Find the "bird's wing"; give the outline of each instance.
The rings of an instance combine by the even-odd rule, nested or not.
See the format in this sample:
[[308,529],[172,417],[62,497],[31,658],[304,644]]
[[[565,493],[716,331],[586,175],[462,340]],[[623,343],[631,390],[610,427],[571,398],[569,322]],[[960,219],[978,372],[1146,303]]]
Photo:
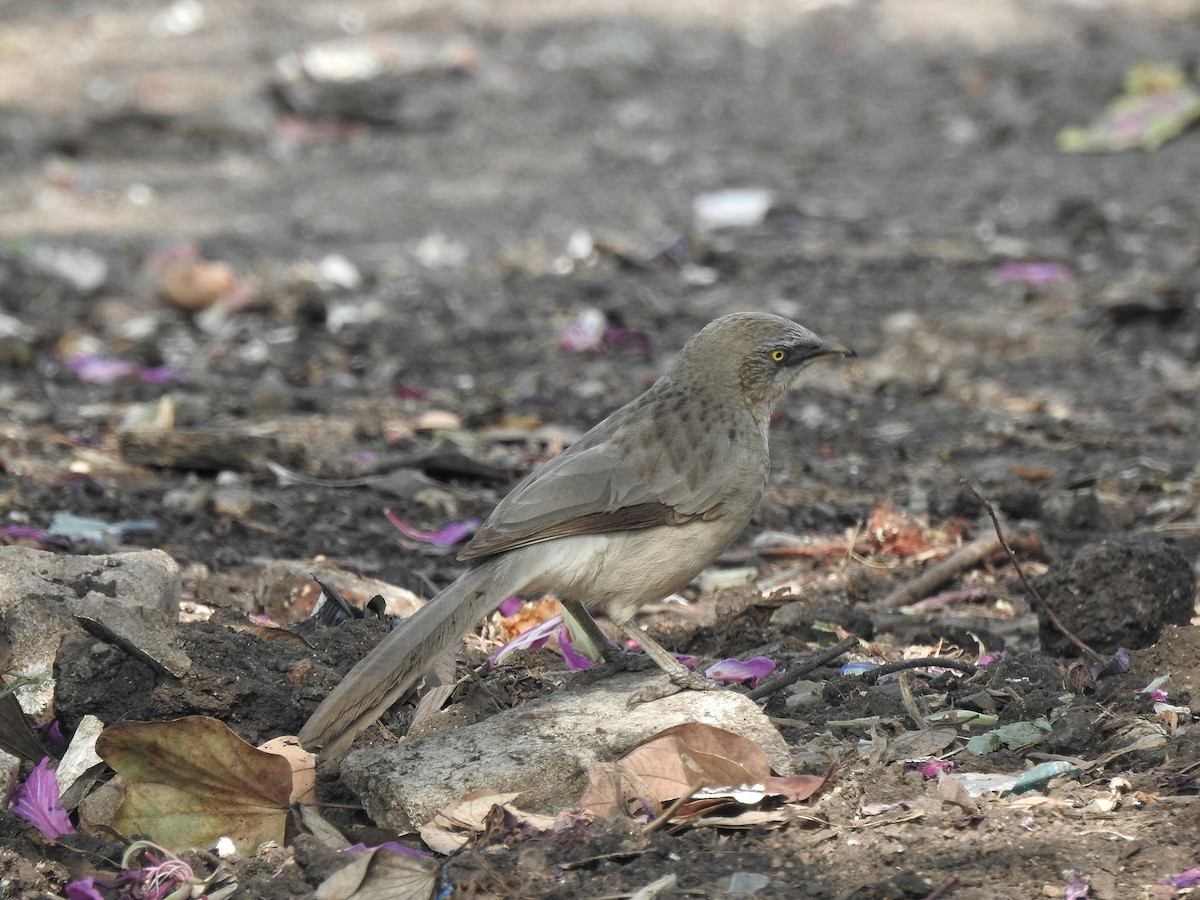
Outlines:
[[459,559],[474,559],[563,536],[681,524],[696,518],[718,515],[740,449],[730,429],[713,430],[689,444],[690,429],[631,411],[622,410],[587,433],[579,442],[525,478],[506,496],[459,555]]

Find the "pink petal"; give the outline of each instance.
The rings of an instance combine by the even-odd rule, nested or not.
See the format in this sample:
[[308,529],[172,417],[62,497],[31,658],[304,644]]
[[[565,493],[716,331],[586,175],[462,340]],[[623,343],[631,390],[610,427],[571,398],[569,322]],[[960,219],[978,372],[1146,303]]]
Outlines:
[[1010,261],[999,264],[996,269],[997,276],[1003,281],[1020,282],[1036,285],[1072,283],[1074,276],[1070,269],[1062,264],[1050,262],[1031,262]]
[[82,381],[86,383],[95,383],[108,384],[135,374],[137,367],[131,362],[94,356],[79,356],[67,360],[66,365]]
[[50,757],[44,757],[23,784],[19,784],[13,794],[14,802],[11,809],[26,819],[47,837],[55,838],[67,834],[74,834],[75,830],[61,804],[58,788],[53,770],[49,769]]
[[179,368],[162,366],[163,367],[151,367],[142,369],[137,373],[140,380],[150,384],[162,384],[172,381],[187,381],[187,375],[185,371]]
[[494,666],[499,664],[514,651],[522,649],[537,649],[544,646],[562,624],[562,616],[555,616],[540,623],[522,632],[506,644],[493,653],[489,660],[490,665]]
[[587,656],[575,650],[571,641],[569,629],[564,624],[558,634],[558,640],[561,651],[568,670],[575,671],[586,669],[593,665],[593,661]]
[[474,518],[457,522],[451,522],[432,532],[421,531],[405,522],[389,508],[384,511],[386,516],[395,527],[408,537],[414,540],[435,545],[441,547],[448,547],[458,543],[476,530],[480,524],[480,520]]
[[935,778],[942,773],[952,770],[956,766],[953,762],[946,760],[930,760],[922,763],[905,764],[905,771],[914,770],[919,772],[924,778],[929,779]]
[[761,679],[775,670],[775,662],[767,657],[759,656],[746,661],[742,661],[732,658],[719,661],[705,671],[705,675],[713,680],[720,681],[740,682],[750,680],[752,686],[757,686]]
[[519,595],[514,595],[501,603],[497,609],[500,614],[505,617],[513,615],[520,609],[522,603],[522,599]]

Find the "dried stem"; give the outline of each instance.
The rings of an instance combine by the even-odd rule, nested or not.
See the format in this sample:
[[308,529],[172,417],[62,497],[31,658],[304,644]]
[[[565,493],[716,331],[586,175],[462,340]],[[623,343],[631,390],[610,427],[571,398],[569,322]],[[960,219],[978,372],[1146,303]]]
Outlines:
[[1028,579],[1005,538],[997,515],[991,503],[971,484],[964,480],[963,484],[968,488],[984,508],[992,521],[997,537],[1007,554],[1023,585],[1040,611],[1044,613],[1051,624],[1082,652],[1096,662],[1102,662],[1104,658],[1069,630]]
[[855,635],[850,635],[837,644],[820,653],[802,665],[790,669],[766,681],[748,693],[748,697],[753,700],[758,700],[768,696],[794,683],[810,672],[845,654],[859,643],[859,638]]

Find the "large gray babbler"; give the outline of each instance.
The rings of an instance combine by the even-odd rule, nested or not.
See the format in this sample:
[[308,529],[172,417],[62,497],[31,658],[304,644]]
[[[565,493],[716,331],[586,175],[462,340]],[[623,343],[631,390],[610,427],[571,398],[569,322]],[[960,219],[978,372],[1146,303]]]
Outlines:
[[668,675],[671,687],[656,696],[682,689],[710,689],[713,683],[682,665],[632,621],[640,608],[683,588],[733,541],[747,524],[765,489],[769,470],[768,425],[774,406],[806,364],[826,356],[852,357],[852,351],[780,316],[743,312],[718,318],[693,337],[653,387],[592,428],[582,439],[521,481],[500,503],[458,557],[472,562],[468,570],[383,640],[347,674],[309,719],[298,736],[305,747],[334,757],[344,752],[354,737],[408,691],[438,655],[459,640],[471,625],[512,595],[554,590],[584,626],[598,633],[587,609],[601,610]]

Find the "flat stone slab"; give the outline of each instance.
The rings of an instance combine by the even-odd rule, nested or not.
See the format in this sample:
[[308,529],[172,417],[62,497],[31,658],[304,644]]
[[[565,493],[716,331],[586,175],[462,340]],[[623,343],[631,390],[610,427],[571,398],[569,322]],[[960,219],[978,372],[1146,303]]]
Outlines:
[[791,756],[780,733],[753,701],[733,691],[684,692],[627,708],[629,694],[659,674],[629,673],[606,678],[585,687],[565,689],[499,713],[480,723],[392,744],[350,751],[341,763],[341,779],[361,800],[367,812],[380,826],[413,832],[447,804],[473,790],[488,788],[501,793],[520,792],[516,805],[529,811],[552,814],[577,804],[586,785],[588,767],[594,763],[615,761],[636,745],[669,727],[689,722],[706,723],[740,735],[761,745],[777,774],[792,774]]
[[49,675],[62,635],[80,627],[74,618],[86,601],[102,600],[128,607],[139,607],[159,611],[174,620],[177,616],[180,592],[180,569],[176,562],[160,549],[101,555],[67,555],[15,546],[0,547],[0,640],[7,643],[12,658],[5,664],[17,674],[30,676],[42,683],[36,689],[18,692],[25,711],[38,715],[50,703]]

